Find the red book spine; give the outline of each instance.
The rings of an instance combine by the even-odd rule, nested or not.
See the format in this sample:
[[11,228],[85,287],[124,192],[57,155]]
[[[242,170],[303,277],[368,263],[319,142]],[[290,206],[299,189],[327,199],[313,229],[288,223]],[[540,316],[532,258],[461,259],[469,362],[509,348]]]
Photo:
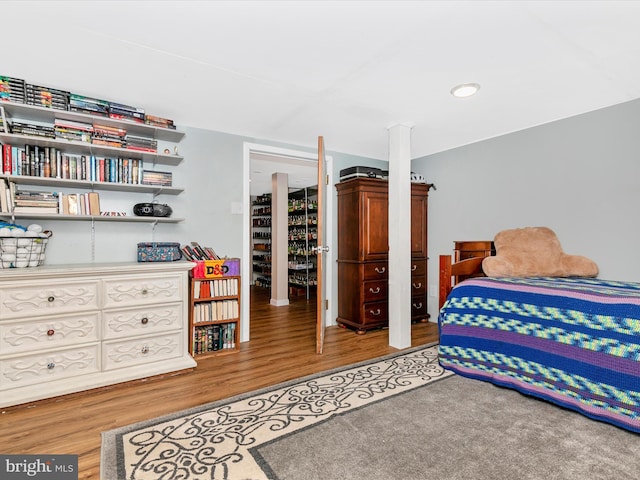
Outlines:
[[9,144],[4,144],[2,153],[3,167],[3,173],[7,174],[11,174],[12,170],[12,148]]

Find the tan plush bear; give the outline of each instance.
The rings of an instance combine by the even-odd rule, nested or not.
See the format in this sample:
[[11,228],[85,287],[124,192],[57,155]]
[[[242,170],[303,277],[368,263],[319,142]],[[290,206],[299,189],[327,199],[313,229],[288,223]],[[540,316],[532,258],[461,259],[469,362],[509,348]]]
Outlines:
[[534,276],[569,277],[595,277],[598,273],[598,266],[591,260],[583,256],[565,254],[556,235],[551,229],[544,227],[526,227],[522,228],[501,231],[496,235],[494,240],[496,255],[484,259],[482,266],[485,274],[489,277],[530,277]]

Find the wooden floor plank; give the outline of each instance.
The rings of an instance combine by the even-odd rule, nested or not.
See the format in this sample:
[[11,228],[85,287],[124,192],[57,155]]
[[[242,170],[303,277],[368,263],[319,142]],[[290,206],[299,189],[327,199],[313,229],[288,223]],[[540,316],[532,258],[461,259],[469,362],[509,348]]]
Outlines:
[[[357,335],[352,331],[338,327],[327,327],[324,354],[315,354],[315,302],[297,298],[286,306],[276,307],[269,305],[268,290],[252,287],[251,298],[251,341],[242,343],[239,353],[215,357],[198,358],[198,368],[176,374],[169,374],[7,408],[0,410],[0,453],[7,454],[79,454],[79,479],[99,479],[101,432],[140,421],[145,420],[307,375],[392,353],[398,350],[388,346],[388,333],[387,329],[370,331],[365,335]],[[437,341],[438,333],[436,323],[417,323],[412,325],[412,347]]]

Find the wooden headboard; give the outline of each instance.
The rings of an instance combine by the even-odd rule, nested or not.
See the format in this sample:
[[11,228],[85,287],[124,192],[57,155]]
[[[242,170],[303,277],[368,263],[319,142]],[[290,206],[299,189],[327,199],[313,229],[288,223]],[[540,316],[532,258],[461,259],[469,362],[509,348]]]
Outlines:
[[443,306],[447,298],[453,287],[457,282],[458,277],[484,276],[482,269],[482,262],[485,257],[478,257],[468,258],[452,265],[452,255],[440,255],[439,274],[439,309]]

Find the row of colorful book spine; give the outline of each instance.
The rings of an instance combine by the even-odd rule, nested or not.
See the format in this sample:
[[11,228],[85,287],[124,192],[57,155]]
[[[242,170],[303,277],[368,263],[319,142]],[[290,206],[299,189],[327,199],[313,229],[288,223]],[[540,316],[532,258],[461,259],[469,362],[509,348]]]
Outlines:
[[4,175],[27,176],[112,183],[143,184],[143,159],[114,158],[90,155],[67,154],[54,147],[41,147],[37,145],[27,145],[20,147],[2,144],[2,171]]
[[215,301],[198,303],[194,305],[193,320],[194,324],[206,322],[226,320],[237,319],[239,316],[239,305],[238,300],[225,300],[221,301]]
[[194,354],[198,354],[236,348],[236,323],[228,323],[215,325],[201,326],[194,328],[192,350]]
[[195,299],[225,296],[232,296],[238,294],[238,278],[221,278],[223,279],[205,280],[194,280],[194,297]]

